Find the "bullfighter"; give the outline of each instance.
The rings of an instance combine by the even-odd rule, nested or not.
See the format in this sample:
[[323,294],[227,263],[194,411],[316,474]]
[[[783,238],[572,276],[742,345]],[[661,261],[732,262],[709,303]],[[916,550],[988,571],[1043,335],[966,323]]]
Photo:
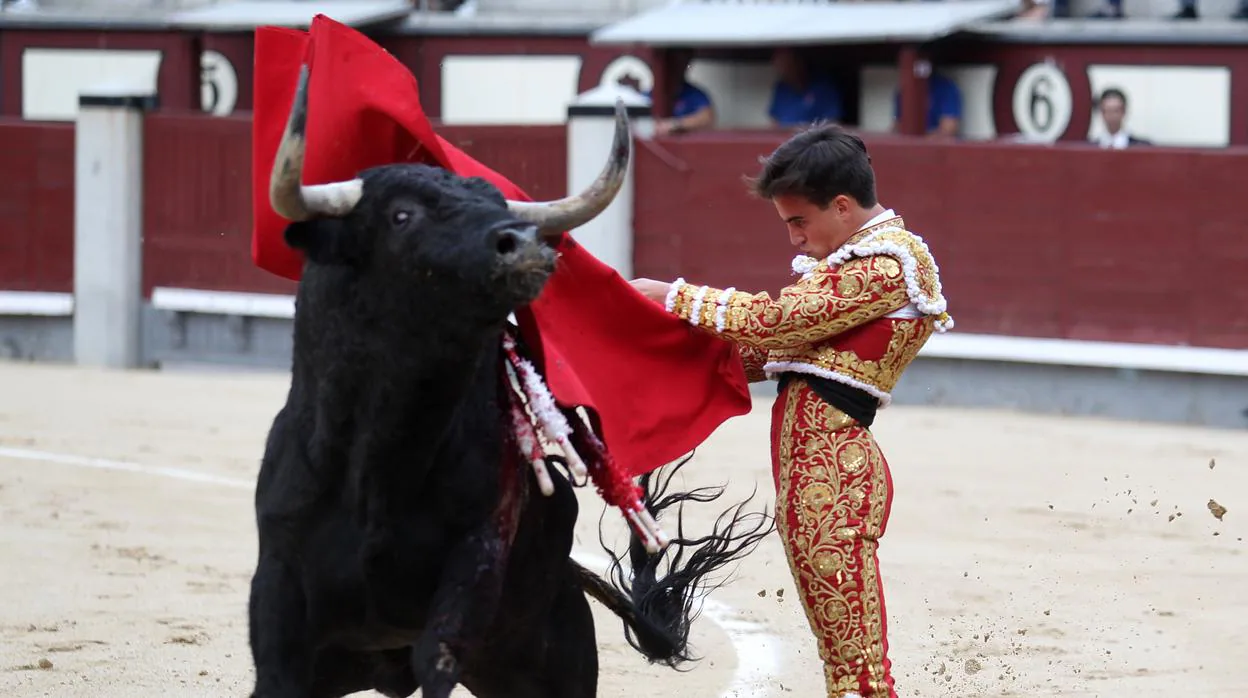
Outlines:
[[771,201],[801,254],[794,259],[793,272],[802,276],[777,296],[695,284],[679,278],[670,283],[642,278],[630,282],[642,293],[688,323],[738,345],[749,381],[778,380],[778,395],[772,411],[771,446],[774,483],[777,491],[777,527],[823,663],[829,698],[896,696],[888,652],[886,610],[876,551],[891,512],[892,484],[888,464],[870,430],[878,409],[888,405],[895,383],[931,335],[952,328],[935,261],[922,238],[907,230],[904,220],[877,200],[875,175],[863,140],[835,125],[817,124],[791,137],[764,160],[761,174],[751,182],[754,194]]

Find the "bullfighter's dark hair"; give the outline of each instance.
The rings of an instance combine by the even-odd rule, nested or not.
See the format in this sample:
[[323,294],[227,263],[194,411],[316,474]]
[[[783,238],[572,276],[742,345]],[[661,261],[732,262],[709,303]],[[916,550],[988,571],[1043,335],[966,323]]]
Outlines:
[[877,202],[875,178],[870,158],[863,140],[837,124],[817,122],[793,136],[767,156],[758,158],[762,168],[759,176],[745,179],[754,194],[766,200],[785,195],[801,196],[823,209],[840,194],[851,197],[864,207],[874,206]]

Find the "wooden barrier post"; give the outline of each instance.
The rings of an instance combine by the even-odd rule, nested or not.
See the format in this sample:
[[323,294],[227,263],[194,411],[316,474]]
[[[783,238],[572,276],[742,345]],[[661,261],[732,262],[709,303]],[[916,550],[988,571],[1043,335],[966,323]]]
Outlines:
[[133,90],[99,87],[80,94],[75,136],[74,253],[74,280],[73,357],[77,364],[114,368],[137,368],[141,360],[143,161],[143,114],[155,106],[155,95],[136,94]]
[[[567,126],[568,190],[570,194],[583,190],[599,175],[610,151],[614,133],[614,111],[617,98],[625,103],[634,137],[646,138],[653,137],[650,101],[631,87],[606,83],[581,94],[569,105]],[[573,236],[586,250],[626,278],[631,278],[633,267],[634,162],[630,162],[628,174],[616,198],[600,216],[574,231]]]

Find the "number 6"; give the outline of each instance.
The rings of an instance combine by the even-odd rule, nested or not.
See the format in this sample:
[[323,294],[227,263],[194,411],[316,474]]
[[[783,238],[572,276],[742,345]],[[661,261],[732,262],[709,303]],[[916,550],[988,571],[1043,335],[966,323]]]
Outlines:
[[1037,63],[1028,67],[1019,78],[1013,92],[1013,116],[1020,132],[1044,141],[1054,141],[1061,137],[1069,125],[1073,112],[1073,102],[1070,84],[1061,70],[1050,63]]

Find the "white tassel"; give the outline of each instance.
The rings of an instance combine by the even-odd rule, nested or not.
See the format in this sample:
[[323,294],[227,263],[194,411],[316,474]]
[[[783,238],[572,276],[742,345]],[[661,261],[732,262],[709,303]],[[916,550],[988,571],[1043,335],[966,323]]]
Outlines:
[[[529,460],[534,471],[540,490],[544,496],[551,496],[554,492],[554,487],[544,455],[544,451],[528,415],[521,404],[513,403],[511,411],[514,431],[522,457]],[[520,389],[519,382],[512,364],[507,361],[506,368],[515,388]]]
[[791,262],[791,269],[795,275],[804,275],[813,271],[819,265],[819,260],[806,255],[796,255]]
[[692,302],[688,320],[689,324],[697,326],[699,324],[704,297],[710,288],[704,284],[696,292]]
[[724,290],[717,303],[716,316],[716,331],[720,333],[724,331],[726,324],[726,315],[728,307],[732,294],[736,291],[735,287],[729,287]]
[[665,308],[668,313],[673,312],[677,296],[681,289],[686,283],[682,276],[670,283],[668,292],[665,298]]
[[546,437],[561,448],[572,476],[583,481],[588,475],[588,469],[570,442],[571,428],[536,370],[530,362],[514,353],[515,341],[509,334],[504,336],[504,348],[509,352],[511,360],[519,374],[531,410]]

